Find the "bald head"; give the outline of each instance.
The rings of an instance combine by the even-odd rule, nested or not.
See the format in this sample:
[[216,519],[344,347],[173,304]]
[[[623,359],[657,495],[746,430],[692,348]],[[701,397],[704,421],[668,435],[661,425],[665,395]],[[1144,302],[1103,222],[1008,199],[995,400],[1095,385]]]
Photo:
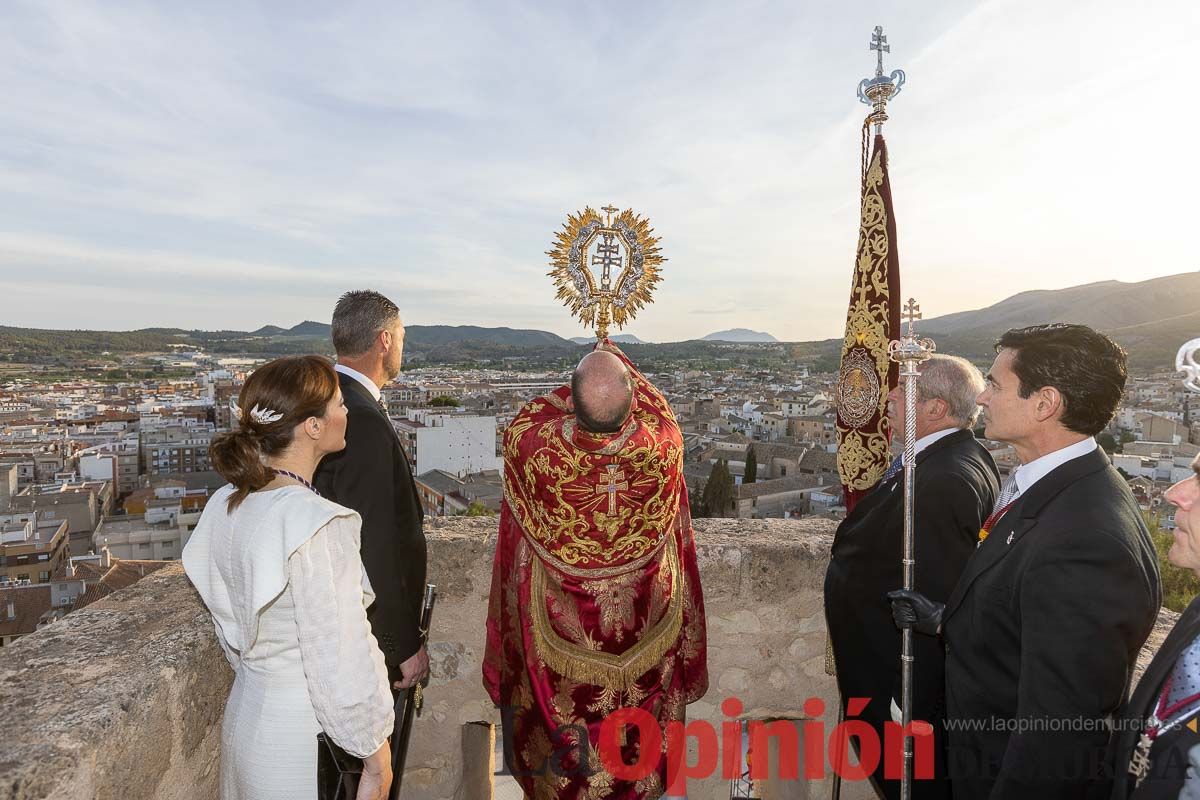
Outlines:
[[630,412],[633,396],[633,383],[628,370],[620,358],[609,352],[597,350],[585,356],[579,363],[572,376],[572,398],[577,419],[584,429],[594,433],[612,433],[619,430]]

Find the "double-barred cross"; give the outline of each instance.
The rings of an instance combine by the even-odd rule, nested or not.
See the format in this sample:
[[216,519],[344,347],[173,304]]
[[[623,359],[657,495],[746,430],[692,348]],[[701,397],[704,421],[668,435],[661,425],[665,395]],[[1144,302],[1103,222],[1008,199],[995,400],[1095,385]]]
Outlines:
[[602,485],[598,485],[595,489],[595,495],[608,494],[608,516],[613,516],[616,512],[616,506],[617,492],[629,489],[625,473],[615,464],[608,464],[606,468],[606,474],[601,477]]
[[876,76],[882,76],[883,72],[883,64],[882,57],[885,52],[890,53],[890,47],[887,43],[887,37],[883,34],[883,30],[882,26],[875,26],[872,36],[870,50],[878,53]]
[[615,234],[611,232],[602,232],[601,241],[597,243],[596,252],[592,257],[592,266],[601,265],[602,271],[601,284],[607,289],[610,282],[612,267],[620,265],[620,246],[615,240]]
[[913,298],[910,298],[902,309],[903,313],[904,319],[908,324],[908,331],[909,335],[913,335],[914,326],[914,322],[923,318],[920,312],[920,307]]

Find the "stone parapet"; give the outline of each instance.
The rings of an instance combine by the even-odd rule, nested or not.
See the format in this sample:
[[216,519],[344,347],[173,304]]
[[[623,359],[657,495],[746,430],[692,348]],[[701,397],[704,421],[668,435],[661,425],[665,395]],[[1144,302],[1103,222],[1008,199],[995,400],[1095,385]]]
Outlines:
[[223,709],[233,675],[215,640],[212,621],[178,564],[173,564],[106,598],[0,650],[0,788],[4,800],[128,800],[136,797],[163,800],[202,800],[217,797],[217,762]]
[[[104,599],[0,650],[0,798],[7,800],[137,800],[215,800],[221,717],[233,674],[217,646],[210,617],[176,563]],[[688,708],[689,719],[706,720],[721,730],[721,700],[735,696],[744,703],[744,718],[804,720],[803,702],[810,697],[823,699],[826,736],[836,723],[834,681],[824,671],[825,630],[821,587],[835,524],[824,520],[799,520],[696,520],[697,544],[708,619],[710,689],[705,697]],[[405,782],[406,799],[476,798],[493,767],[487,752],[499,716],[482,688],[480,673],[492,559],[496,539],[495,518],[435,519],[428,530],[429,579],[440,587],[430,646],[432,677],[423,714],[415,723]],[[823,783],[760,786],[764,800],[829,796]],[[690,783],[689,796],[696,800],[728,799],[729,781],[715,777]],[[844,800],[871,796],[864,784],[846,784]],[[1150,646],[1155,647],[1172,619],[1165,617]]]

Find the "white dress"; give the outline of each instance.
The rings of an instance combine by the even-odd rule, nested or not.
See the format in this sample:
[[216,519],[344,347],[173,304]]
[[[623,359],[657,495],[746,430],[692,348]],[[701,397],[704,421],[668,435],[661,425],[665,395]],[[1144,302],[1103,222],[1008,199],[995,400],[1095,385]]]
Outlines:
[[354,512],[322,498],[301,485],[250,494],[230,515],[226,502],[234,490],[229,485],[213,494],[183,553],[184,569],[212,614],[220,643],[236,675],[224,712],[220,772],[221,800],[311,800],[316,798],[317,733],[322,730],[347,752],[362,757],[374,753],[392,732],[394,715],[384,658],[370,630],[365,611],[374,596],[359,557],[361,518]]

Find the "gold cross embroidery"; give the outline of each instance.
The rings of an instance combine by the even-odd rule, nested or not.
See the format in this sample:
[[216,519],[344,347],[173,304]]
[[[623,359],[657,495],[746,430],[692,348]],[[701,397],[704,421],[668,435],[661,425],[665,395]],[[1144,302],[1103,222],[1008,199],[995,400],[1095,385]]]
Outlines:
[[625,481],[627,475],[615,464],[606,465],[607,474],[601,478],[603,484],[596,487],[595,491],[597,495],[606,493],[608,497],[608,515],[612,517],[616,512],[617,490],[628,490],[629,486]]

